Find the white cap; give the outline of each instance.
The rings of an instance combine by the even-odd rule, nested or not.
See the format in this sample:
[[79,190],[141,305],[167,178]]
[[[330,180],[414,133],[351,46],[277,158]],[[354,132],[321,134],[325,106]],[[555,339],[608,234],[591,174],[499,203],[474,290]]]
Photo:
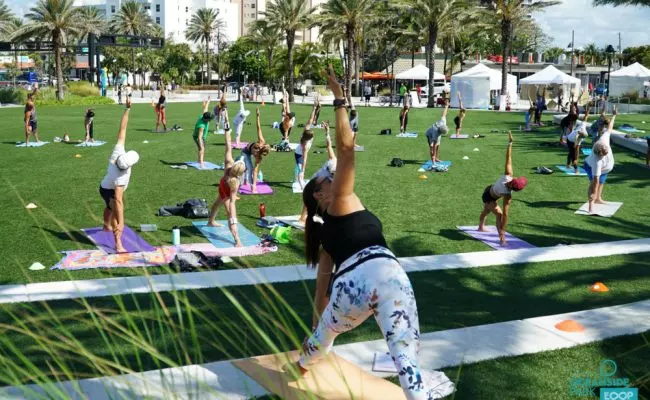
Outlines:
[[243,113],[242,113],[244,117],[248,117],[250,115],[250,111],[248,110],[244,110]]
[[134,165],[139,161],[139,154],[134,151],[130,151],[118,157],[116,161],[116,166],[122,170],[126,170],[130,168]]

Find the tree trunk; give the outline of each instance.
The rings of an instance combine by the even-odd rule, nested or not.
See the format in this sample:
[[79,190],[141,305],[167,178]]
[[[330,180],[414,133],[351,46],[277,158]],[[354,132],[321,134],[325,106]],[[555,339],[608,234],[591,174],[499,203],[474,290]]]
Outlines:
[[[447,68],[448,54],[447,50],[445,48],[444,53],[444,57],[443,74],[447,75],[446,74]],[[451,65],[452,63],[452,68],[449,69],[453,69],[453,58],[452,56]]]
[[429,24],[428,40],[427,45],[427,65],[429,69],[428,90],[428,98],[427,107],[431,108],[435,107],[434,90],[435,85],[434,83],[435,61],[435,45],[437,41],[438,26],[434,24]]
[[354,33],[351,27],[347,25],[346,29],[347,45],[346,53],[347,63],[347,67],[345,73],[345,80],[344,85],[346,93],[347,98],[349,98],[351,94],[351,85],[352,67],[354,56],[354,36],[353,38]]
[[361,61],[360,63],[360,55],[359,42],[358,44],[355,40],[355,47],[354,45],[355,55],[355,92],[357,97],[361,97],[360,88],[360,78],[359,74]]
[[288,83],[289,101],[292,102],[294,101],[294,57],[293,50],[295,39],[295,30],[288,30],[286,33],[287,48],[288,54]]
[[512,22],[504,18],[501,22],[502,48],[502,66],[501,70],[502,76],[501,95],[506,95],[507,89],[507,65],[508,55],[510,54],[511,38],[511,30]]
[[414,66],[415,56],[415,51],[413,48],[411,51],[411,68],[415,67]]
[[211,69],[209,53],[209,38],[206,38],[206,59],[207,79],[207,85],[211,85]]
[[61,101],[64,99],[63,86],[63,81],[62,58],[62,46],[59,35],[55,35],[53,39],[54,39],[55,63],[55,70],[57,78],[57,100]]

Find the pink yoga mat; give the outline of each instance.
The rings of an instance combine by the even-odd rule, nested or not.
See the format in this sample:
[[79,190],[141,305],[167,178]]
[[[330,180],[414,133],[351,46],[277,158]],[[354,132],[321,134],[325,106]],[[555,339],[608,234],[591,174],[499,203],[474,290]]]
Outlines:
[[[99,248],[108,254],[115,254],[116,252],[113,232],[105,231],[100,227],[96,228],[88,228],[83,230],[94,244]],[[125,226],[122,236],[122,242],[128,253],[139,252],[150,252],[155,250],[154,248],[127,226]]]
[[232,148],[239,149],[244,149],[250,143],[246,142],[240,142],[238,146],[234,141],[232,144]]
[[243,195],[269,195],[273,194],[273,190],[267,183],[263,182],[257,182],[257,193],[252,193],[250,184],[247,184],[240,186],[239,194]]
[[489,230],[485,232],[478,231],[478,226],[459,226],[457,228],[474,238],[497,250],[504,250],[521,249],[534,248],[536,247],[506,232],[506,246],[501,246],[499,239],[498,232],[495,226],[491,226],[485,227]]

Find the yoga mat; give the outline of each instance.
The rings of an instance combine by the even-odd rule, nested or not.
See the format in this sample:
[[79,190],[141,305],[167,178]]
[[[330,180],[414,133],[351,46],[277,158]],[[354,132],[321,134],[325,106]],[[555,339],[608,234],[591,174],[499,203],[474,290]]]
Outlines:
[[357,399],[374,400],[405,400],[405,395],[401,388],[389,381],[373,375],[363,370],[359,366],[348,361],[331,352],[319,362],[311,366],[309,372],[302,377],[296,376],[297,372],[284,372],[286,364],[295,364],[299,357],[299,351],[282,353],[231,361],[234,365],[266,389],[286,400],[300,400],[310,398],[325,400]]
[[225,168],[221,165],[217,165],[206,161],[205,163],[204,161],[205,167],[206,168],[201,168],[199,163],[197,162],[187,162],[185,163],[186,165],[194,168],[200,170],[222,170]]
[[97,147],[106,144],[106,142],[104,141],[97,141],[95,142],[83,142],[79,144],[75,145],[75,147]]
[[239,191],[240,195],[269,195],[273,194],[272,188],[265,182],[258,182],[256,188],[258,193],[252,193],[252,189],[250,184],[241,185]]
[[587,156],[591,155],[592,151],[592,149],[590,148],[581,148],[581,151],[583,155]]
[[296,182],[298,181],[292,183],[292,187],[293,193],[302,193],[303,191],[304,186],[306,186],[309,182],[309,180],[306,181],[305,180],[301,188],[300,182]]
[[38,142],[30,142],[28,146],[27,143],[22,142],[16,145],[16,147],[40,147],[45,145],[49,143],[50,142],[45,141],[42,141]]
[[240,142],[238,146],[234,141],[232,144],[232,148],[236,149],[240,149],[240,150],[245,148],[250,143],[246,142]]
[[[423,171],[418,171],[421,172],[431,170],[434,164],[430,160],[426,162],[419,169]],[[452,165],[452,161],[442,161],[435,163],[435,165],[439,165],[448,167],[448,168]]]
[[605,204],[593,204],[593,213],[591,214],[588,213],[588,203],[583,204],[574,214],[587,215],[597,215],[603,217],[609,218],[613,216],[623,204],[622,202],[608,202]]
[[195,243],[193,244],[181,244],[180,247],[181,251],[185,252],[198,251],[208,256],[231,257],[238,257],[262,255],[271,252],[275,252],[278,250],[277,246],[264,246],[260,244],[252,246],[248,246],[239,248],[235,247],[225,248],[218,248],[210,243]]
[[[193,221],[193,225],[217,248],[226,248],[235,247],[235,243],[232,234],[229,229],[227,220],[217,221],[223,227],[211,227],[207,226],[207,221]],[[255,246],[261,242],[260,238],[250,231],[240,223],[238,223],[238,232],[242,246]]]
[[468,139],[469,137],[469,135],[461,134],[460,135],[452,134],[453,135],[449,135],[449,139]]
[[418,134],[413,132],[409,132],[405,133],[397,134],[396,137],[401,138],[417,138],[418,136]]
[[365,151],[365,147],[363,146],[355,146],[355,151],[358,152],[363,152]]
[[225,130],[221,129],[217,130],[213,133],[215,134],[220,135],[225,135]]
[[645,133],[645,131],[644,130],[640,130],[634,127],[631,127],[621,126],[617,128],[619,130],[626,133]]
[[526,249],[534,248],[536,247],[506,232],[506,245],[502,247],[500,243],[497,229],[493,226],[487,226],[487,232],[478,231],[478,226],[458,226],[457,228],[472,237],[480,241],[497,250],[503,250]]
[[557,165],[556,168],[563,172],[567,175],[574,176],[587,176],[586,172],[583,168],[579,166],[578,169],[579,173],[575,175],[575,169],[572,167],[568,167],[561,165]]
[[62,252],[65,254],[64,258],[51,268],[53,270],[69,270],[69,271],[86,269],[107,268],[135,268],[167,265],[173,260],[177,252],[176,247],[161,247],[149,252],[144,252],[113,254],[107,254],[100,250],[79,250]]
[[296,229],[303,231],[305,230],[305,225],[299,222],[298,223],[300,215],[296,215],[292,216],[285,216],[277,217],[276,219],[280,222],[288,226],[290,226]]
[[[115,254],[115,244],[113,232],[105,231],[100,227],[96,228],[90,228],[82,229],[96,246],[108,254]],[[149,244],[126,225],[122,234],[122,242],[124,247],[128,253],[155,251],[154,247]]]

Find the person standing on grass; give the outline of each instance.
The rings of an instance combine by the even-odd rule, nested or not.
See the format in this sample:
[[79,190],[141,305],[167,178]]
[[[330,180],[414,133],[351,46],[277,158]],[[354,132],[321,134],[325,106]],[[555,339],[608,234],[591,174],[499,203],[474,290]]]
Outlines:
[[134,151],[130,151],[126,152],[125,147],[126,132],[129,118],[129,112],[131,108],[131,98],[126,98],[126,107],[121,120],[116,143],[110,157],[106,175],[101,182],[99,188],[99,193],[105,203],[105,208],[103,214],[103,229],[106,231],[112,231],[114,236],[116,252],[123,253],[127,251],[123,246],[121,239],[125,223],[124,210],[125,206],[124,199],[125,192],[129,184],[131,175],[131,169],[139,160],[139,154]]
[[372,93],[372,88],[370,84],[366,84],[364,87],[365,105],[367,108],[370,104],[370,101]]
[[30,142],[30,137],[33,135],[37,143],[41,141],[40,140],[38,134],[38,129],[37,116],[36,109],[34,101],[34,97],[38,94],[38,85],[39,84],[35,83],[32,93],[28,94],[26,104],[24,110],[25,138],[26,138],[25,142],[28,146]]
[[85,116],[84,120],[85,134],[85,142],[94,142],[94,120],[95,114],[93,109],[89,108],[86,113]]
[[422,89],[420,84],[418,84],[416,85],[416,89],[418,100],[418,102],[421,102],[421,97]]
[[544,87],[542,94],[537,93],[537,97],[535,105],[536,106],[535,113],[535,119],[534,124],[537,126],[544,126],[543,122],[541,121],[543,112],[546,108],[546,102],[545,97],[546,93],[546,89]]
[[407,132],[408,122],[408,115],[410,108],[408,104],[409,103],[405,103],[403,108],[401,109],[399,114],[400,126],[400,133],[403,134]]
[[455,134],[457,138],[461,134],[463,121],[466,115],[466,109],[464,108],[460,92],[457,93],[457,94],[459,101],[459,111],[458,115],[454,118],[455,128]]
[[[509,210],[512,199],[512,191],[517,192],[522,190],[526,187],[528,182],[525,177],[514,178],[512,163],[512,145],[513,141],[511,132],[508,132],[509,140],[506,155],[506,160],[505,173],[493,184],[485,188],[482,197],[484,208],[480,215],[479,231],[487,231],[485,227],[485,221],[489,213],[494,213],[496,217],[496,226],[498,231],[500,242],[503,247],[506,243],[505,236]],[[503,198],[503,209],[500,208],[497,202],[501,198]]]
[[225,137],[224,176],[219,180],[218,195],[212,206],[208,220],[208,226],[217,227],[223,226],[215,221],[220,206],[224,205],[228,221],[228,225],[235,242],[235,247],[243,247],[238,234],[237,221],[236,201],[238,198],[237,194],[240,186],[240,180],[246,171],[246,166],[242,159],[235,161],[232,156],[232,145],[230,128],[227,113],[224,120]]
[[279,128],[282,135],[282,141],[288,142],[291,131],[295,123],[295,113],[292,113],[290,109],[289,96],[285,89],[283,87],[282,112],[282,119]]
[[[333,176],[327,175],[310,180],[303,193],[303,201],[307,209],[305,236],[307,265],[318,268],[312,334],[304,340],[298,361],[284,368],[296,369],[304,376],[331,351],[336,337],[357,327],[373,315],[385,339],[399,375],[400,384],[408,400],[438,399],[454,392],[454,385],[443,373],[423,370],[419,367],[418,356],[420,332],[417,305],[413,289],[408,276],[386,244],[381,221],[364,207],[354,190],[355,178],[355,154],[353,134],[350,128],[342,89],[330,64],[328,81],[335,98],[337,171]],[[315,216],[321,217],[324,223],[314,221]]]
[[[246,166],[246,172],[242,184],[251,184],[251,193],[257,193],[257,183],[261,165],[263,158],[269,155],[271,147],[266,143],[262,132],[260,118],[260,111],[258,106],[256,112],[257,141],[246,146],[241,153]],[[253,157],[255,162],[253,165]]]
[[209,126],[210,122],[214,117],[209,111],[210,96],[204,103],[203,101],[203,110],[202,114],[198,119],[195,125],[193,133],[193,138],[197,146],[198,154],[198,161],[201,168],[205,168],[204,155],[205,157],[205,148],[208,136],[209,130]]
[[244,108],[243,96],[240,95],[240,108],[237,114],[234,119],[235,131],[235,145],[238,147],[240,144],[240,140],[244,125],[248,116],[249,116],[250,112]]
[[588,190],[588,212],[593,213],[593,204],[606,204],[602,197],[602,193],[607,179],[608,173],[613,170],[615,163],[614,156],[611,147],[610,141],[615,119],[618,113],[616,107],[614,107],[612,117],[603,121],[607,124],[602,128],[598,141],[594,145],[591,153],[585,160],[583,167],[586,172],[590,182]]
[[[586,126],[589,115],[590,108],[590,104],[587,104],[585,114],[582,121],[578,121],[574,129],[566,137],[566,141],[568,150],[567,163],[567,167],[573,166],[576,175],[579,174],[578,163],[580,152],[580,147],[582,142],[588,135]],[[574,107],[572,103],[571,107]]]
[[398,105],[402,104],[405,106],[407,105],[407,101],[406,97],[407,89],[406,85],[402,81],[399,91],[399,98]]
[[159,132],[159,127],[161,123],[163,126],[163,132],[167,132],[166,115],[166,110],[167,100],[165,94],[164,83],[161,86],[158,102],[155,106],[157,116],[155,132]]
[[224,87],[221,98],[219,102],[214,109],[214,114],[216,118],[216,131],[218,132],[221,127],[225,126],[225,123],[227,115],[226,89]]
[[313,132],[311,128],[316,111],[319,106],[317,101],[315,99],[312,111],[303,131],[299,144],[294,151],[295,160],[294,177],[294,182],[298,182],[303,190],[305,185],[304,178],[309,152],[312,146],[313,140]]
[[429,147],[429,151],[431,159],[432,164],[434,164],[441,161],[439,157],[439,147],[442,135],[446,135],[448,132],[448,128],[446,122],[446,118],[449,108],[449,102],[450,101],[446,100],[444,109],[440,120],[435,123],[426,131],[426,135]]

